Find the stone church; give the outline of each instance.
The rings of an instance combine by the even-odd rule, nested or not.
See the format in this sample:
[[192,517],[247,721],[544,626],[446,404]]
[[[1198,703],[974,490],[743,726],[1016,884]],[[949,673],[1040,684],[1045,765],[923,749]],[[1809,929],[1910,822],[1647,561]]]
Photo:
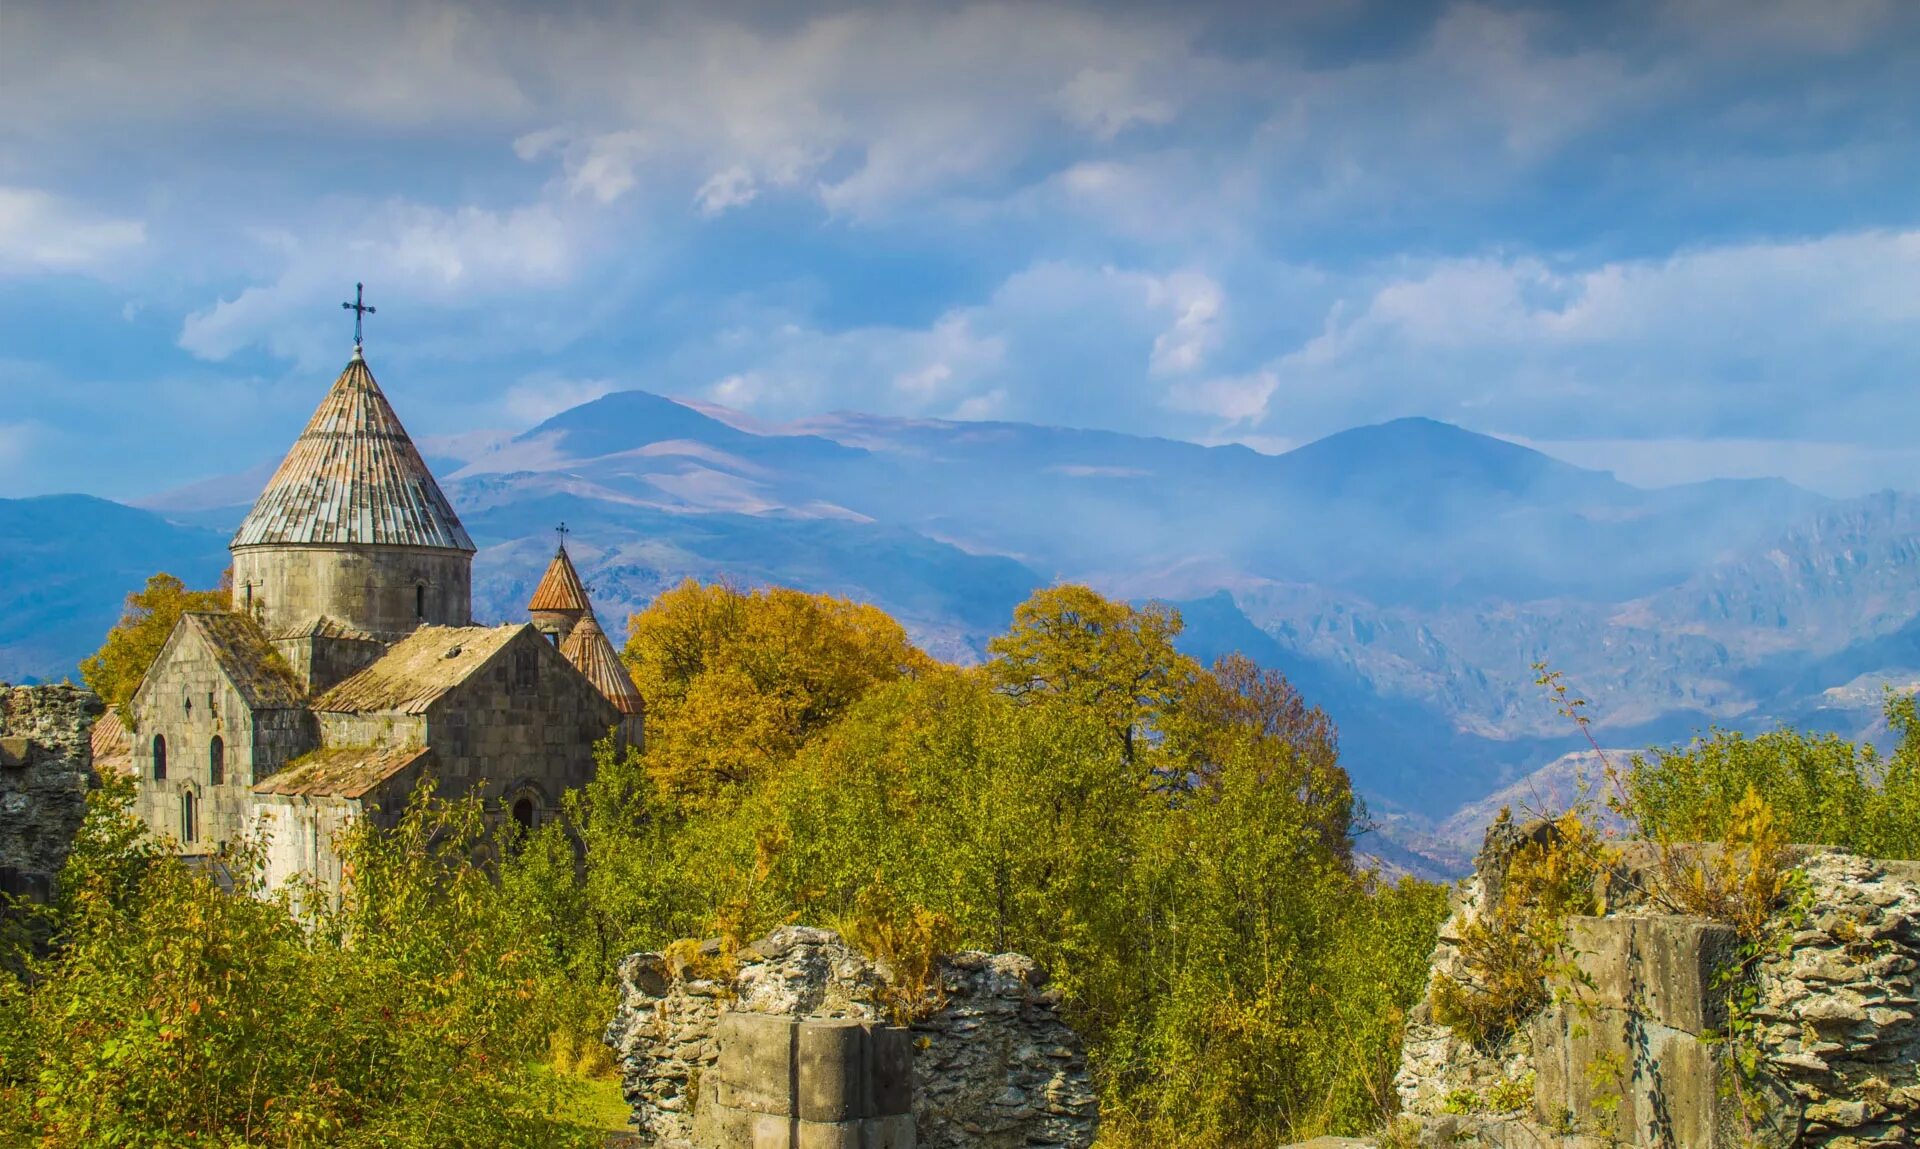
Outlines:
[[332,837],[353,818],[393,821],[420,780],[431,776],[443,797],[480,793],[495,814],[530,828],[553,816],[562,792],[591,780],[595,743],[611,735],[629,745],[641,739],[643,704],[632,680],[594,617],[588,594],[562,543],[529,603],[530,622],[476,626],[470,612],[473,543],[377,384],[356,341],[354,354],[233,537],[232,610],[185,614],[131,699],[129,740],[139,816],[190,854],[209,854],[246,832],[264,840],[270,886],[304,872],[337,890],[342,871]]

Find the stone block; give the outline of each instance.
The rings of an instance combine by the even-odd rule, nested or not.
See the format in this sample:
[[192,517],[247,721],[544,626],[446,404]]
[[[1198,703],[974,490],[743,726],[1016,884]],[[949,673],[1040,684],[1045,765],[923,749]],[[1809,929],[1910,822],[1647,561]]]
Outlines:
[[867,1041],[870,1115],[881,1118],[911,1113],[913,1077],[913,1055],[912,1036],[908,1028],[876,1025],[868,1028]]
[[859,1022],[845,1020],[803,1021],[798,1027],[795,1056],[798,1070],[797,1113],[804,1121],[834,1123],[856,1120],[869,1114],[866,1092],[866,1028]]
[[875,1116],[863,1122],[861,1149],[917,1149],[917,1132],[914,1120],[909,1112],[892,1115]]
[[[726,1106],[715,1099],[702,1097],[695,1109],[692,1122],[692,1143],[700,1149],[736,1149],[756,1145],[755,1124],[763,1115]],[[785,1146],[774,1146],[769,1149],[785,1149]],[[785,1121],[779,1123],[784,1127]]]
[[[792,1096],[796,1070],[795,1047],[795,1024],[791,1018],[773,1015],[729,1011],[720,1017],[715,1030],[718,1058],[713,1071],[717,1079],[745,1094],[784,1097]],[[782,1105],[767,1112],[791,1113],[790,1106]]]
[[815,1121],[802,1119],[793,1122],[794,1133],[793,1149],[862,1149],[862,1136],[865,1122],[857,1119],[841,1121]]
[[1625,1009],[1631,1006],[1632,988],[1631,958],[1633,946],[1633,919],[1576,916],[1567,920],[1567,946],[1580,979],[1569,979],[1564,973],[1556,978],[1556,987],[1571,991],[1582,1001],[1604,1008]]
[[1725,992],[1715,984],[1721,970],[1731,967],[1737,959],[1738,936],[1731,927],[1692,916],[1662,916],[1639,919],[1634,932],[1634,952],[1639,972],[1640,1012],[1659,1024],[1696,1035],[1725,1024]]
[[31,746],[29,740],[23,736],[0,737],[0,766],[18,768],[26,765]]
[[1714,985],[1720,969],[1733,962],[1738,939],[1732,928],[1697,917],[1678,915],[1607,918],[1577,917],[1568,920],[1568,943],[1580,978],[1557,977],[1557,988],[1571,992],[1579,1001],[1602,1008],[1635,1011],[1657,1024],[1697,1035],[1725,1023],[1724,994]]
[[[796,1133],[797,1122],[793,1118],[762,1114],[755,1117],[753,1122],[750,1143],[751,1149],[796,1149],[799,1143]],[[731,1145],[721,1149],[734,1149]]]
[[1535,1060],[1535,1113],[1542,1125],[1558,1129],[1569,1116],[1574,1126],[1581,1131],[1628,1131],[1638,1127],[1632,1078],[1631,1016],[1622,1010],[1576,1007],[1555,1003],[1534,1016],[1531,1034]]

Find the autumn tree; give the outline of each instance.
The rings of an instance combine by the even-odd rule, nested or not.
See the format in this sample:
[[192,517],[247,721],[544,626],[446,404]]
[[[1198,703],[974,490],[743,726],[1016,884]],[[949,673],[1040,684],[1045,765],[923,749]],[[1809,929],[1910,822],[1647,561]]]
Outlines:
[[1137,762],[1141,735],[1158,717],[1171,713],[1200,668],[1173,645],[1183,626],[1178,610],[1158,602],[1139,607],[1106,598],[1086,586],[1069,584],[1039,590],[1017,607],[1009,632],[990,641],[988,672],[995,683],[1014,699],[1061,701],[1096,717],[1117,737],[1127,762]]
[[231,605],[231,572],[229,568],[215,590],[189,591],[181,579],[164,572],[151,576],[142,590],[128,594],[122,618],[111,628],[101,648],[81,663],[81,674],[88,687],[127,718],[126,708],[137,686],[161,650],[181,615],[189,611],[226,611]]
[[933,665],[895,620],[874,606],[785,588],[752,590],[688,580],[631,618],[625,658],[648,705],[648,762],[653,773],[678,795],[695,800],[712,797],[789,759],[810,737],[834,721],[874,685],[919,672]]

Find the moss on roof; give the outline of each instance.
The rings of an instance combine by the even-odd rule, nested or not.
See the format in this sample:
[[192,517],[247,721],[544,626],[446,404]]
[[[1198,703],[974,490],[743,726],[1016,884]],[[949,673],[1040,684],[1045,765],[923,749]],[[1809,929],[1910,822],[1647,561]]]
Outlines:
[[529,629],[525,623],[493,627],[421,627],[395,645],[376,662],[327,691],[312,703],[313,710],[329,713],[382,712],[392,710],[416,715],[481,669],[518,634]]
[[264,795],[330,796],[360,799],[385,781],[431,753],[429,748],[415,746],[326,747],[299,757],[253,787],[253,793]]

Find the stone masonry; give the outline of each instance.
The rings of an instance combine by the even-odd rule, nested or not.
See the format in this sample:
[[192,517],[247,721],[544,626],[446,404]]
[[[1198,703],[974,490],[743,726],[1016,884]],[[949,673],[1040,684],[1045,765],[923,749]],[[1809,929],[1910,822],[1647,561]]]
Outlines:
[[[1730,1022],[1725,972],[1739,961],[1739,942],[1730,928],[1702,918],[1668,914],[1621,889],[1645,886],[1650,846],[1630,846],[1609,884],[1604,916],[1573,918],[1568,926],[1572,969],[1554,980],[1555,999],[1507,1042],[1494,1049],[1475,1049],[1435,1023],[1427,1001],[1411,1016],[1397,1083],[1404,1116],[1414,1119],[1421,1145],[1548,1146],[1581,1149],[1622,1146],[1715,1149],[1735,1146],[1860,1148],[1920,1145],[1920,991],[1920,863],[1878,861],[1824,848],[1799,848],[1800,897],[1777,923],[1785,942],[1752,966],[1752,999],[1742,1021],[1758,1073],[1736,1074],[1724,1035]],[[1433,958],[1436,972],[1455,966],[1460,929],[1486,892],[1484,874],[1464,886]]]
[[12,687],[0,682],[0,893],[47,901],[85,813],[87,792],[93,784],[90,738],[91,725],[105,710],[99,698],[87,690],[67,685]]
[[[642,1142],[668,1149],[761,1144],[753,1140],[713,1141],[724,1113],[706,1113],[704,1107],[739,1097],[738,1071],[722,1068],[726,1038],[769,1023],[741,1020],[741,1014],[766,1015],[804,1024],[833,1018],[882,1035],[888,970],[855,952],[831,931],[788,925],[741,951],[737,970],[724,969],[717,943],[683,966],[658,953],[633,954],[621,964],[622,999],[605,1038],[616,1051]],[[1058,1016],[1059,998],[1036,963],[1020,955],[964,953],[944,957],[937,973],[941,1005],[907,1030],[911,1048],[913,1141],[901,1141],[899,1130],[874,1128],[875,1147],[917,1144],[922,1149],[1087,1149],[1097,1127],[1097,1105],[1081,1040]],[[772,1085],[756,1087],[776,1097],[784,1086],[775,1071]]]
[[751,1146],[755,1149],[915,1149],[916,1133],[912,1112],[913,1056],[910,1033],[904,1028],[843,1019],[798,1020],[792,1017],[734,1011],[721,1014],[714,1038],[717,1056],[694,1116],[693,1141],[705,1149]]

